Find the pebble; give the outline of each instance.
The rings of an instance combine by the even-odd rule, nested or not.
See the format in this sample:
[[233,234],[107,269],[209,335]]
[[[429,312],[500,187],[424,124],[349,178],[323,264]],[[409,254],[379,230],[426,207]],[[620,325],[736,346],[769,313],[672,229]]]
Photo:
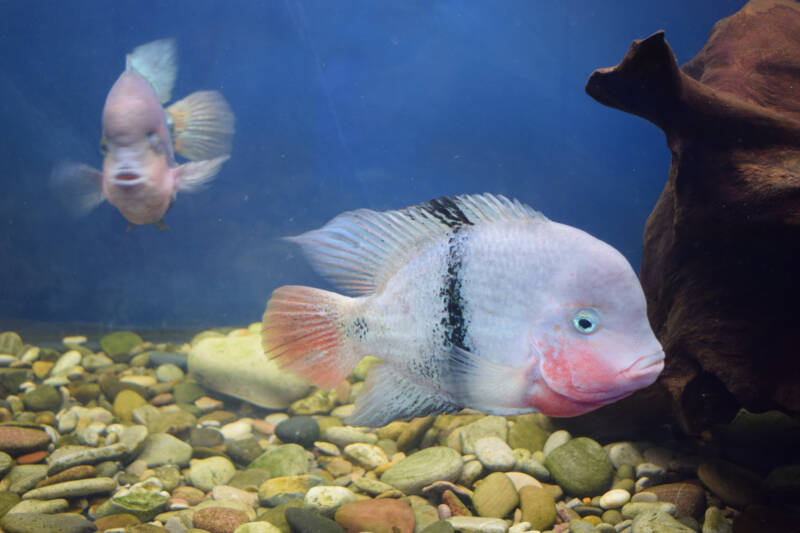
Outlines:
[[50,436],[44,431],[37,429],[23,427],[9,426],[0,426],[0,451],[4,452],[12,456],[21,455],[39,450],[45,450],[50,443]]
[[209,491],[217,485],[224,485],[234,476],[236,469],[233,463],[228,459],[224,457],[211,457],[204,459],[192,460],[188,475],[188,479],[193,486],[203,491]]
[[102,493],[107,493],[113,491],[117,485],[115,481],[110,478],[101,477],[95,478],[82,479],[57,483],[30,490],[23,495],[23,499],[41,499],[72,498]]
[[629,465],[634,467],[645,461],[638,449],[631,442],[618,442],[608,446],[608,456],[614,467],[619,470],[622,465]]
[[[156,369],[156,379],[160,382],[164,382],[168,383],[181,381],[184,377],[184,371],[177,365],[169,363],[159,365]],[[152,354],[151,359],[152,361]]]
[[344,487],[332,486],[317,486],[309,489],[304,498],[304,503],[307,508],[315,509],[323,515],[331,518],[341,506],[351,502],[356,501],[357,497],[352,491]]
[[570,440],[552,450],[546,457],[546,465],[555,480],[567,493],[579,496],[592,496],[602,494],[610,487],[613,476],[613,467],[604,449],[594,440],[583,437],[578,437]]
[[241,525],[248,522],[249,518],[245,512],[239,510],[216,506],[196,510],[192,517],[192,525],[196,528],[205,530],[211,533],[233,533]]
[[479,439],[492,436],[496,437],[507,443],[508,433],[508,424],[505,418],[497,416],[488,416],[479,419],[463,427],[458,434],[460,438],[461,449],[461,453],[466,454],[470,454],[475,453],[475,444]]
[[454,529],[460,533],[507,533],[509,528],[508,524],[504,520],[492,518],[457,516],[446,519],[447,521]]
[[613,489],[601,495],[599,501],[599,505],[604,509],[618,509],[630,501],[631,495],[628,491],[620,489]]
[[344,447],[344,456],[356,464],[368,470],[373,470],[388,463],[389,461],[384,452],[379,446],[371,444],[361,443],[353,443]]
[[559,430],[552,433],[547,439],[543,447],[543,452],[545,457],[549,456],[552,451],[557,448],[568,442],[572,438],[569,432],[563,430]]
[[138,458],[146,463],[148,467],[152,467],[167,464],[188,465],[190,459],[192,455],[192,447],[172,435],[165,433],[158,433],[148,435],[145,440],[141,451]]
[[634,518],[631,525],[632,532],[639,533],[695,533],[695,531],[677,520],[668,513],[661,511],[647,511],[639,514]]
[[749,504],[758,503],[763,499],[762,492],[762,481],[758,475],[737,465],[721,460],[707,461],[700,465],[697,472],[700,479],[707,488],[724,502],[736,506],[745,506]]
[[344,529],[334,521],[309,510],[291,507],[286,509],[285,514],[285,519],[293,533],[345,533]]
[[516,460],[513,452],[511,448],[506,442],[495,436],[479,438],[474,444],[474,452],[481,464],[489,471],[508,471],[514,468]]
[[376,444],[378,439],[377,435],[364,432],[349,426],[335,426],[328,428],[321,432],[321,438],[336,445],[341,449],[350,444],[357,443]]
[[248,465],[248,468],[260,468],[269,472],[272,477],[294,476],[309,472],[309,461],[307,453],[302,446],[295,444],[284,444],[265,452]]
[[644,513],[666,513],[671,515],[675,515],[676,507],[674,504],[667,502],[631,502],[626,504],[621,508],[621,512],[624,518],[633,518],[639,514]]
[[462,468],[462,460],[460,454],[451,448],[439,446],[422,449],[403,459],[386,470],[381,476],[380,480],[402,491],[406,494],[417,494],[427,485],[439,480],[454,481],[458,479]]
[[484,517],[503,518],[512,512],[519,505],[519,496],[512,482],[504,473],[495,472],[490,474],[479,483],[476,487],[472,498],[472,502],[478,515]]
[[409,504],[401,500],[389,499],[374,499],[347,503],[341,506],[335,514],[335,521],[348,531],[369,531],[375,533],[414,533],[415,516]]
[[54,533],[87,533],[96,531],[95,525],[81,516],[71,513],[42,514],[36,513],[15,513],[5,515],[0,521],[0,525],[6,533],[39,533],[43,532]]
[[294,443],[309,449],[320,436],[320,426],[314,418],[306,416],[298,416],[283,420],[276,425],[274,430],[277,437],[284,443]]

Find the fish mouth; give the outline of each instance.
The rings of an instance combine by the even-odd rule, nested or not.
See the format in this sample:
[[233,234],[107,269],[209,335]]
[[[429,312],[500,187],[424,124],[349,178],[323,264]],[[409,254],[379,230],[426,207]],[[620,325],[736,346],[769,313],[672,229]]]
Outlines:
[[633,380],[652,377],[658,375],[664,367],[665,354],[663,350],[658,350],[650,354],[640,358],[629,367],[623,371],[624,375]]
[[110,178],[110,181],[117,186],[128,187],[136,186],[147,181],[147,177],[142,175],[137,172],[130,170],[120,170]]

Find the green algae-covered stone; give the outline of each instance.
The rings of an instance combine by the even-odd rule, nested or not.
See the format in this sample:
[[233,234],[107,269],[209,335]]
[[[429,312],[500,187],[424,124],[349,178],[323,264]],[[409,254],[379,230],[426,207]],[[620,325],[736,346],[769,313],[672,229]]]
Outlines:
[[292,533],[291,529],[285,517],[286,511],[291,508],[303,508],[304,503],[302,498],[297,498],[275,506],[263,511],[257,516],[257,520],[269,522],[278,528],[283,533]]
[[7,354],[15,356],[19,356],[21,354],[23,347],[23,343],[21,337],[15,332],[11,331],[8,331],[0,333],[0,354]]
[[529,485],[521,488],[519,492],[520,498],[520,506],[522,514],[522,521],[526,521],[530,523],[533,530],[545,530],[549,529],[554,525],[556,518],[556,511],[555,500],[550,492],[545,488]]
[[20,496],[14,492],[6,491],[0,491],[0,517],[4,516],[8,511],[10,509],[20,502]]
[[490,474],[479,483],[475,489],[472,498],[473,505],[479,516],[486,517],[503,518],[516,508],[519,503],[519,496],[510,478],[503,473],[499,472],[495,472]]
[[638,514],[633,520],[632,529],[637,533],[695,533],[694,530],[675,519],[668,513],[661,511],[647,512]]
[[403,459],[386,470],[380,478],[382,482],[387,483],[407,494],[419,494],[422,488],[436,481],[456,481],[460,475],[462,466],[462,459],[460,454],[451,448],[440,446],[423,449]]
[[127,360],[130,353],[134,348],[143,342],[140,336],[130,331],[118,331],[106,335],[101,338],[100,344],[103,351],[116,362],[123,362]]
[[541,428],[536,422],[536,417],[532,415],[523,415],[518,417],[515,424],[508,430],[508,444],[512,449],[519,448],[527,449],[533,452],[542,450],[549,434]]
[[61,404],[62,399],[60,394],[56,388],[48,385],[40,385],[33,390],[24,394],[22,400],[28,410],[35,411],[57,411]]
[[570,440],[564,444],[552,450],[546,458],[546,466],[555,480],[567,493],[580,497],[598,495],[603,493],[610,487],[614,472],[613,467],[605,451],[596,441],[583,437]]
[[115,514],[125,513],[133,515],[143,522],[151,520],[159,513],[163,511],[167,506],[169,501],[169,494],[154,490],[148,491],[140,490],[138,491],[127,491],[113,497],[102,504],[96,509],[95,516],[98,518]]
[[320,476],[309,474],[304,474],[293,476],[285,476],[273,478],[266,481],[259,487],[258,492],[259,501],[266,506],[273,507],[290,501],[299,498],[303,498],[310,488],[320,485],[326,481]]
[[249,464],[247,468],[260,468],[269,471],[272,477],[278,477],[299,475],[304,474],[309,472],[309,462],[307,453],[301,445],[291,443],[279,446],[265,452]]

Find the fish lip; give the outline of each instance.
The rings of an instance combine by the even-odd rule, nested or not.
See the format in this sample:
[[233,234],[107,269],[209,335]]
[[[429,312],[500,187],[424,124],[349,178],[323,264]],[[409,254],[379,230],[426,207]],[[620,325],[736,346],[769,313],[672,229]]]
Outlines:
[[135,171],[127,169],[120,169],[108,180],[115,185],[123,187],[134,187],[147,181],[147,177]]
[[[663,369],[665,357],[663,349],[651,353],[638,359],[631,365],[622,372],[625,375],[634,378],[638,378],[648,376],[654,373],[657,375]],[[657,371],[655,369],[660,366]]]

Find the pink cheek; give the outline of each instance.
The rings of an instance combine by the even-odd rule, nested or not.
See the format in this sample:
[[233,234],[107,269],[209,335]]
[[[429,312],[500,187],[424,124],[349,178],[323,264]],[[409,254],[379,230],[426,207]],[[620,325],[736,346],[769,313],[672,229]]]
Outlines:
[[578,341],[568,341],[561,339],[555,347],[551,345],[544,353],[543,371],[552,382],[558,383],[562,386],[569,389],[584,388],[592,384],[607,382],[612,380],[612,374],[609,369],[605,367],[599,354],[589,344]]

